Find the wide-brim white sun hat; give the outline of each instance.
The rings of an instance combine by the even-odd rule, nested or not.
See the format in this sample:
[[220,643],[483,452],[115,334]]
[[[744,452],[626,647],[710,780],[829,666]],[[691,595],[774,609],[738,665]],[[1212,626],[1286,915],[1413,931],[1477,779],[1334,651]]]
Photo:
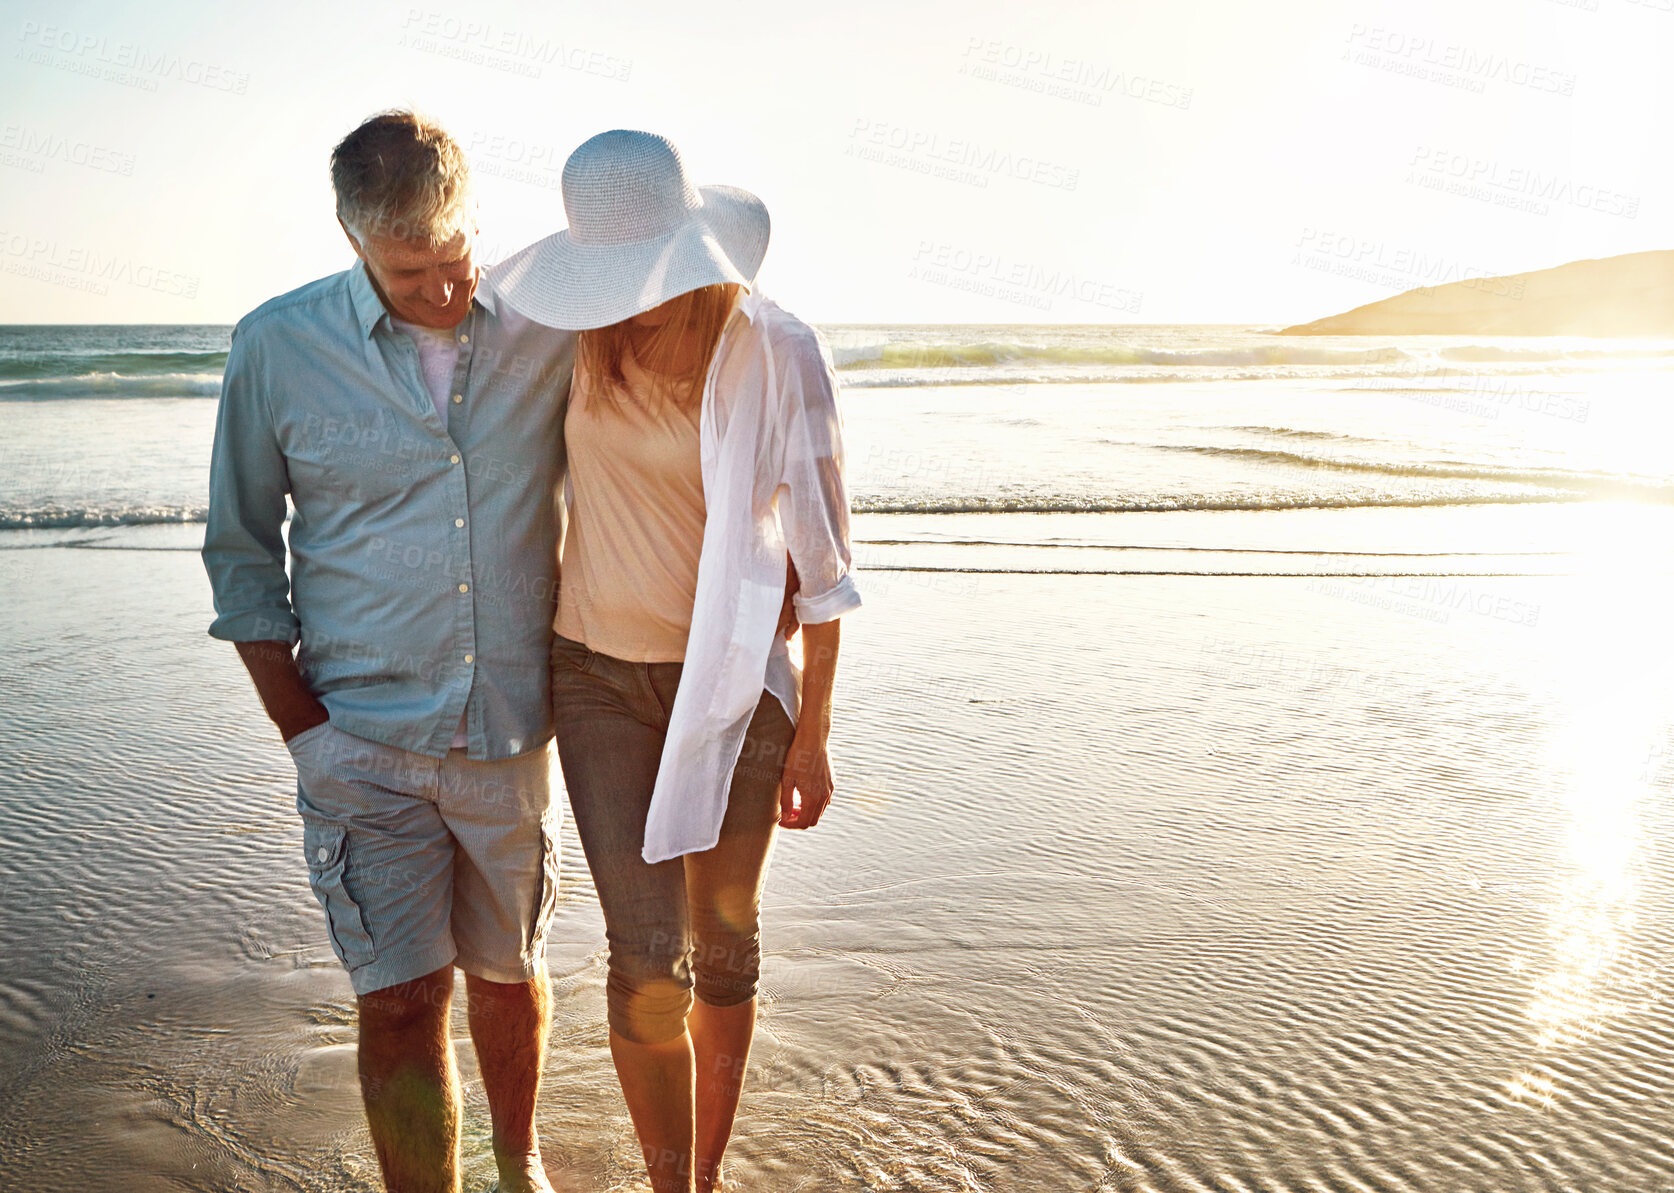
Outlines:
[[524,248],[484,272],[492,291],[533,320],[557,328],[585,331],[614,324],[702,286],[735,282],[751,290],[767,247],[771,222],[760,198],[737,187],[692,185],[677,148],[663,136],[635,130],[611,130],[588,139],[569,156],[562,174],[562,194],[569,227]]

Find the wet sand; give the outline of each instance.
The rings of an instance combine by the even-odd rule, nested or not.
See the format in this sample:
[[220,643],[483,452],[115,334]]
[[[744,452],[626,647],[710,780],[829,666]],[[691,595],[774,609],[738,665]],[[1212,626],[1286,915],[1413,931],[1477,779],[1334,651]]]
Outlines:
[[[1674,951],[1674,635],[1666,616],[1674,580],[1601,571],[1582,576],[1486,579],[1463,607],[1440,589],[1269,577],[876,572],[863,576],[868,607],[846,622],[836,730],[837,805],[815,832],[780,835],[767,892],[761,1025],[729,1163],[743,1188],[781,1190],[1654,1190],[1674,1187],[1666,1124],[1674,1090],[1669,967]],[[379,1187],[354,1083],[354,1002],[306,883],[289,761],[228,646],[207,638],[208,583],[190,550],[7,551],[0,674],[0,906],[0,1185],[8,1189],[343,1190]],[[552,935],[555,1022],[540,1124],[551,1176],[566,1191],[644,1187],[605,1045],[603,928],[574,833],[566,823],[562,901]],[[490,1184],[486,1112],[459,1011],[455,1024],[466,1087],[466,1189]],[[1227,523],[1226,543],[1258,538],[1254,524]]]

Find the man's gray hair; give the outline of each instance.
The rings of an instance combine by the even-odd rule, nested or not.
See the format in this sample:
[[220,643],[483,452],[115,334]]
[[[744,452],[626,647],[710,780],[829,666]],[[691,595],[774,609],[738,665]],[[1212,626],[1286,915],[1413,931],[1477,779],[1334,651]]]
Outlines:
[[473,195],[468,164],[461,146],[433,119],[409,109],[395,109],[369,117],[334,148],[331,158],[331,173],[338,216],[364,247],[369,234],[432,247],[445,243],[463,229],[469,231]]

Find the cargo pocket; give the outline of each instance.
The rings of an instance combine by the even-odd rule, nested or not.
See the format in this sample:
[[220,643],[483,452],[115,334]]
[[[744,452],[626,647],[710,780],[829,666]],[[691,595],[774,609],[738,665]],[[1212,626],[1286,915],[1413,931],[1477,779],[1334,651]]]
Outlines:
[[559,848],[560,812],[550,811],[542,816],[540,823],[540,835],[542,854],[540,895],[536,902],[536,911],[529,938],[531,953],[537,952],[542,946],[556,906],[559,881]]
[[338,823],[305,820],[303,837],[312,890],[325,912],[335,953],[348,969],[356,969],[374,960],[375,951],[360,906],[350,895],[344,884],[348,846],[346,826]]

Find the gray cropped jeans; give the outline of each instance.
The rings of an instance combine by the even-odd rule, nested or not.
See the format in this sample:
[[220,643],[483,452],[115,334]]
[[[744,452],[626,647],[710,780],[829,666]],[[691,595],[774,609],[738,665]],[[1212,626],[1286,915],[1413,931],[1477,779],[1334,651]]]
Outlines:
[[552,680],[557,749],[575,823],[604,915],[608,943],[607,1018],[612,1031],[636,1043],[660,1043],[681,1034],[694,997],[717,1008],[740,1004],[756,995],[760,957],[759,902],[778,824],[778,789],[794,727],[777,697],[765,691],[751,720],[733,779],[718,843],[711,849],[648,865],[641,856],[645,825],[683,663],[633,663],[596,652],[579,642],[557,635],[552,650]]

